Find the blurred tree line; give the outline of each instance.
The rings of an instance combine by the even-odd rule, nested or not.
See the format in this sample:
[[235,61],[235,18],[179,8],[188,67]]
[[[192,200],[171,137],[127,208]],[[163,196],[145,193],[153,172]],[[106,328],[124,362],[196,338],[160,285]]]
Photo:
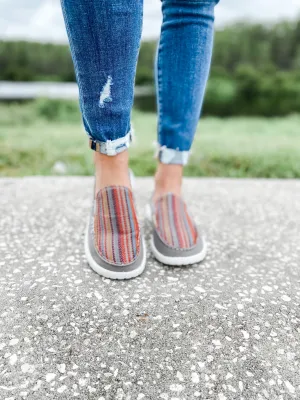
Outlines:
[[[225,28],[216,32],[213,61],[210,79],[208,83],[203,113],[222,116],[237,115],[262,115],[266,116],[281,115],[300,111],[300,20],[292,22],[283,22],[271,25],[239,23]],[[41,80],[66,82],[75,80],[72,62],[67,45],[46,44],[27,42],[18,42],[0,41],[0,80],[21,81],[32,81]],[[141,47],[136,79],[136,85],[154,85],[153,66],[156,46],[156,42],[144,42]],[[151,110],[155,109],[155,100],[153,95],[140,101],[140,107]]]

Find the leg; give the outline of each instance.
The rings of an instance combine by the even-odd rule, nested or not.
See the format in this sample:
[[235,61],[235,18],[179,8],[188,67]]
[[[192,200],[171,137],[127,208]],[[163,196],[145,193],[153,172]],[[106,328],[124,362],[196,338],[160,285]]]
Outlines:
[[156,61],[156,77],[159,117],[158,125],[159,163],[155,179],[155,190],[152,206],[153,235],[151,242],[151,246],[154,256],[161,262],[171,265],[187,265],[202,261],[206,254],[206,246],[204,238],[191,217],[184,202],[180,196],[182,179],[183,165],[187,163],[189,153],[199,118],[211,60],[213,33],[214,7],[218,0],[162,0],[163,20]]
[[166,192],[172,192],[179,195],[181,187],[183,165],[187,163],[189,153],[193,140],[199,118],[211,61],[213,38],[214,7],[218,0],[162,0],[163,21],[160,40],[158,47],[156,61],[156,81],[159,116],[158,125],[159,163],[156,175],[156,197]]
[[128,171],[128,156],[127,151],[130,141],[130,120],[134,91],[134,83],[142,26],[143,0],[61,0],[68,35],[80,94],[80,105],[84,127],[90,139],[90,147],[95,150],[96,180],[96,190],[111,184],[129,186]]
[[79,89],[80,105],[84,126],[90,138],[90,147],[95,150],[96,182],[95,197],[85,239],[85,253],[90,266],[98,273],[111,279],[125,279],[134,277],[142,273],[145,266],[145,247],[137,217],[129,180],[127,150],[130,140],[130,119],[133,100],[135,75],[142,25],[142,0],[61,0],[65,20]]

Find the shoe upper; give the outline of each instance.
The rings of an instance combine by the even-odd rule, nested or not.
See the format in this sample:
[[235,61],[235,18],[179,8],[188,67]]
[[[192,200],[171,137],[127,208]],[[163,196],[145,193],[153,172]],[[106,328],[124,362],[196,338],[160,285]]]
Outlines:
[[157,234],[164,244],[175,249],[191,249],[196,245],[198,238],[198,231],[188,211],[185,203],[180,196],[177,196],[171,193],[169,193],[160,197],[154,204],[154,223]]
[[95,199],[94,216],[94,242],[95,248],[100,256],[106,261],[112,264],[121,265],[125,265],[134,262],[140,252],[141,240],[141,234],[139,225],[132,191],[129,188],[121,186],[112,186],[101,189],[97,194]]

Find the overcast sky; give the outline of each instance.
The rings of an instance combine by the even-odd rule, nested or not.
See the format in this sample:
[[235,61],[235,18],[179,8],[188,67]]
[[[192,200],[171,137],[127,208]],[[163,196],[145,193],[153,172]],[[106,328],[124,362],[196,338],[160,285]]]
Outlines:
[[[65,31],[60,8],[60,0],[0,0],[0,38],[16,38],[46,41],[65,42],[66,38]],[[285,18],[293,18],[300,17],[300,0],[220,0],[219,4],[216,8],[216,25],[221,26],[236,20],[273,21],[279,20]],[[145,13],[143,38],[151,38],[158,37],[161,17],[160,4],[160,0],[144,0],[145,8]]]

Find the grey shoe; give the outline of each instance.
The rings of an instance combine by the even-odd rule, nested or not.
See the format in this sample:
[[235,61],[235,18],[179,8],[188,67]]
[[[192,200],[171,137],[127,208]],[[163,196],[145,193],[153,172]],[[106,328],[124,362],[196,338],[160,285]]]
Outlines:
[[182,198],[171,193],[168,193],[157,200],[154,205],[152,202],[147,208],[147,214],[151,221],[152,227],[151,247],[154,257],[161,262],[168,265],[187,265],[197,263],[201,261],[205,258],[207,250],[205,239],[196,226],[193,221]]
[[87,260],[91,268],[100,275],[112,279],[127,279],[136,277],[143,272],[146,264],[146,251],[144,239],[138,223],[133,196],[131,190],[125,187],[119,186],[111,186],[103,189],[98,192],[93,205],[86,232],[85,239],[85,252]]

